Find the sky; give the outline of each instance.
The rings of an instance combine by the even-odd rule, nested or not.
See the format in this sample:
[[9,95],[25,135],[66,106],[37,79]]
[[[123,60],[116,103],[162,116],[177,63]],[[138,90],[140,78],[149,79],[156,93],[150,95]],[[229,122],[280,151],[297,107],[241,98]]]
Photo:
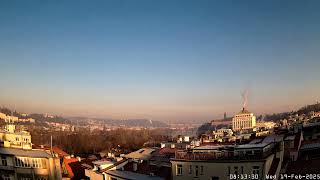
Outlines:
[[320,1],[314,0],[300,1],[290,0],[260,1],[246,0],[240,1],[192,0],[96,0],[92,1],[82,0],[55,1],[37,0],[26,1],[2,0],[0,4],[0,105],[20,111],[46,113],[67,116],[82,116],[120,118],[147,118],[166,121],[187,121],[200,122],[223,117],[224,112],[231,116],[241,110],[243,101],[241,93],[248,90],[247,109],[257,114],[290,111],[304,105],[314,103],[320,99],[320,59]]

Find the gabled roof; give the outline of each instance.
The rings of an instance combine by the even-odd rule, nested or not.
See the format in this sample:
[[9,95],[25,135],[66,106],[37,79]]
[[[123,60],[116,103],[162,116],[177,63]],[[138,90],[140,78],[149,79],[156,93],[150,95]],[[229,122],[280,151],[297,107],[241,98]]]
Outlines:
[[174,148],[162,148],[157,152],[162,155],[166,155],[175,154],[175,152],[178,150]]
[[157,151],[156,150],[155,148],[142,148],[138,150],[130,153],[124,156],[125,158],[134,159],[145,160],[149,160],[153,152]]
[[178,150],[174,148],[162,148],[158,150],[152,155],[152,157],[150,159],[150,163],[152,160],[152,163],[160,163],[165,162],[170,163],[170,158],[174,158],[175,156],[175,152]]
[[284,135],[283,134],[279,135],[275,134],[271,134],[273,135],[270,135],[264,138],[265,139],[261,142],[264,143],[279,142],[283,141],[284,137]]
[[108,165],[115,164],[111,161],[107,160],[98,160],[91,162],[95,165]]
[[[52,151],[57,154],[58,154],[59,158],[60,157],[70,156],[70,155],[61,149],[55,146],[53,147],[52,147]],[[35,149],[47,150],[45,151],[50,152],[50,148],[51,149],[49,146],[38,145],[34,145],[33,143],[32,147]]]
[[122,166],[126,164],[127,162],[128,164],[128,160],[124,158],[122,160],[118,161],[112,165],[100,171],[101,172],[105,172],[109,170],[118,166]]
[[10,148],[0,148],[0,154],[10,155],[26,157],[44,158],[52,158],[52,156],[50,154],[43,150],[28,150],[24,149]]

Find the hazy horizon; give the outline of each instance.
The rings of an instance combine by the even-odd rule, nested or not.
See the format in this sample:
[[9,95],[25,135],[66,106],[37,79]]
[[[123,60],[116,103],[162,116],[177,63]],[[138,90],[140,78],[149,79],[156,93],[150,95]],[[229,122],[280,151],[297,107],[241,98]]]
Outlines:
[[256,114],[290,111],[305,105],[314,103],[320,99],[319,69],[320,65],[320,23],[320,1],[184,1],[149,1],[145,0],[133,1],[37,1],[16,1],[0,1],[0,81],[1,85],[0,104],[19,111],[46,113],[67,116],[105,117],[118,119],[147,118],[155,120],[172,121],[192,120],[201,122],[223,117],[224,112],[231,116],[241,110],[242,106],[241,94],[245,89],[249,90],[248,109]]

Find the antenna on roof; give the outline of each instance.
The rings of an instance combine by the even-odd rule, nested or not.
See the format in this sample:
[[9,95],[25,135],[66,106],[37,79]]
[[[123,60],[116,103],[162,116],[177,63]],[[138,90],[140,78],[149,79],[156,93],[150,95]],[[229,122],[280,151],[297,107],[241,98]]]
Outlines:
[[52,155],[53,155],[52,146],[52,134],[50,137],[50,150]]

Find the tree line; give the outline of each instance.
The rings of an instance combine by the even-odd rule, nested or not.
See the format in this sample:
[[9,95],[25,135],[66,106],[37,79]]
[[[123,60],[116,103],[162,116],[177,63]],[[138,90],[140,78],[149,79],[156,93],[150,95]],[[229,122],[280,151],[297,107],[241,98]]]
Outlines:
[[46,131],[42,129],[34,129],[30,130],[32,137],[32,143],[39,145],[50,145],[50,138],[52,135],[53,141],[53,145],[59,147],[68,153],[73,154],[94,154],[102,152],[127,153],[139,149],[147,144],[151,144],[152,146],[156,146],[160,144],[160,142],[165,141],[171,138],[165,134],[168,134],[165,129],[145,129],[139,130],[123,129],[119,128],[114,130],[108,131],[99,131],[91,132],[88,130],[84,129],[74,132],[58,131]]

